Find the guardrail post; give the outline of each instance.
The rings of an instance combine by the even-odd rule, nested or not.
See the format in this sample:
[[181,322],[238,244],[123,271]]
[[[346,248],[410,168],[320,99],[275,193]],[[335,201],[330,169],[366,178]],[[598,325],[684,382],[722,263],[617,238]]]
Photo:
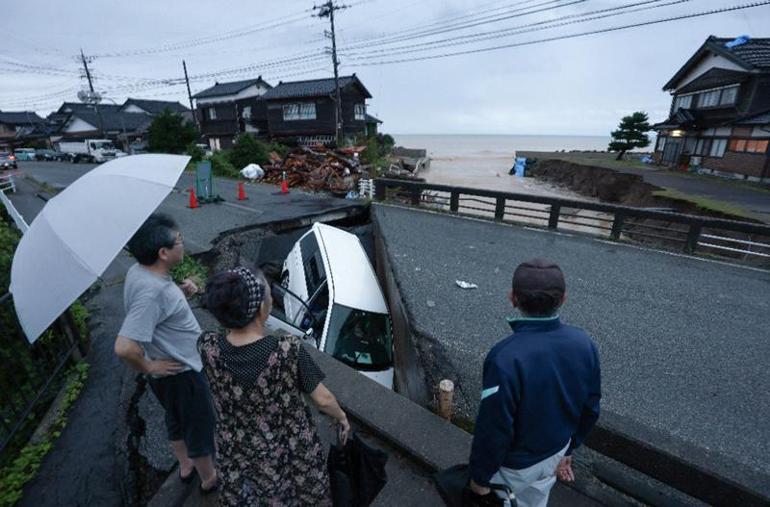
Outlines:
[[420,205],[421,197],[421,188],[416,186],[415,186],[410,189],[411,200],[411,204],[415,206],[419,206]]
[[548,228],[555,230],[558,228],[558,223],[560,214],[561,204],[551,204],[551,208],[550,211]]
[[456,213],[459,211],[459,192],[455,191],[452,191],[450,195],[450,211]]
[[494,217],[495,221],[502,221],[504,218],[505,209],[505,205],[506,199],[503,197],[497,197],[496,200],[495,213]]
[[696,222],[691,224],[688,233],[684,249],[685,252],[689,254],[694,254],[696,250],[701,232],[702,227],[701,224]]
[[611,239],[615,241],[619,241],[625,219],[625,215],[621,213],[617,213],[614,218],[610,235]]
[[380,182],[374,185],[374,193],[374,199],[377,201],[384,201],[386,198],[386,194],[388,186],[384,182]]

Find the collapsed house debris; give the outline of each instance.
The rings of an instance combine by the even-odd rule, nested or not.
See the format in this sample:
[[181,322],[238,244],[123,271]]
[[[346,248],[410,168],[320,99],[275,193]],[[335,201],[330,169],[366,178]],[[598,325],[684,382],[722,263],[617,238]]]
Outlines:
[[335,194],[345,194],[351,190],[355,189],[358,181],[362,176],[366,176],[370,167],[362,164],[359,157],[366,147],[362,146],[346,148],[330,149],[322,145],[295,147],[283,157],[274,151],[269,154],[271,164],[264,167],[266,172],[263,182],[280,184],[285,173],[289,187],[304,187],[314,191],[327,190]]

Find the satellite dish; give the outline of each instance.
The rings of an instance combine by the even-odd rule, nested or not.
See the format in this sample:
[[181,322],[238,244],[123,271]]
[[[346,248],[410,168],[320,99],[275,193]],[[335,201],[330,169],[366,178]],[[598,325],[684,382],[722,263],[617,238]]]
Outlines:
[[97,92],[93,92],[89,90],[80,90],[77,94],[78,99],[82,102],[92,104],[96,104],[101,102],[102,98],[101,94]]

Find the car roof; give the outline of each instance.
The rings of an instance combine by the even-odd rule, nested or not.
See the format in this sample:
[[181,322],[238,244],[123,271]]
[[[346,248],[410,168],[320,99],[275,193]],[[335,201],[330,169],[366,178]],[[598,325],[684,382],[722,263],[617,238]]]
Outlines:
[[354,235],[340,229],[320,223],[315,223],[312,229],[323,248],[328,280],[332,285],[334,302],[352,308],[378,313],[388,313],[387,307],[375,273],[359,239]]

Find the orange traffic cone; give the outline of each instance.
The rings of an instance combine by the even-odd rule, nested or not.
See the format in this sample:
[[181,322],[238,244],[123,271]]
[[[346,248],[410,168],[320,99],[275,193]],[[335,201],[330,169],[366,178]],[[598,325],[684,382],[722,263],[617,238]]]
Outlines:
[[190,186],[190,189],[189,208],[194,209],[199,207],[198,201],[196,197],[194,188]]
[[246,195],[244,187],[244,183],[239,181],[238,184],[238,190],[237,199],[240,200],[245,200],[249,198]]
[[282,172],[281,189],[281,194],[288,194],[289,192],[288,185],[287,176],[285,171]]

